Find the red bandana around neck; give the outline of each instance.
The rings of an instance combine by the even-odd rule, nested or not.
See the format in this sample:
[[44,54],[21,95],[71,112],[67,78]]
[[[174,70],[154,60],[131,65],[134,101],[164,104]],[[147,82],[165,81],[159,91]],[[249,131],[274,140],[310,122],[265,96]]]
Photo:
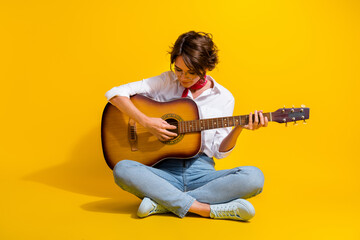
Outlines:
[[182,94],[182,98],[187,97],[188,95],[189,89],[193,90],[197,90],[200,89],[206,85],[207,81],[206,75],[205,74],[204,79],[203,79],[198,80],[194,85],[193,85],[189,88],[185,88],[185,89]]

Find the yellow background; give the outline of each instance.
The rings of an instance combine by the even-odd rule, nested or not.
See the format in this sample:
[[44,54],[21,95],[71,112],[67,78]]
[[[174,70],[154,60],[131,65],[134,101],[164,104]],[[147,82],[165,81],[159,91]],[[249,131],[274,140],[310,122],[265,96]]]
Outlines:
[[[359,134],[359,82],[360,2],[355,0],[261,1],[155,1],[110,1],[57,0],[53,1],[4,1],[0,1],[0,48],[1,110],[0,239],[123,239],[131,236],[135,239],[271,239],[360,239]],[[249,223],[203,219],[193,215],[180,219],[172,215],[151,216],[145,219],[138,219],[135,214],[140,200],[118,188],[113,182],[111,171],[104,162],[100,142],[100,123],[102,111],[106,101],[104,94],[111,87],[157,75],[169,69],[169,47],[180,34],[190,30],[211,32],[219,49],[220,63],[210,75],[232,92],[236,99],[236,114],[246,114],[255,110],[274,111],[281,107],[304,104],[311,109],[308,124],[295,126],[271,123],[267,129],[243,132],[233,153],[226,159],[217,160],[217,168],[221,169],[244,165],[254,165],[263,170],[266,179],[263,193],[250,200],[257,211],[255,218]]]

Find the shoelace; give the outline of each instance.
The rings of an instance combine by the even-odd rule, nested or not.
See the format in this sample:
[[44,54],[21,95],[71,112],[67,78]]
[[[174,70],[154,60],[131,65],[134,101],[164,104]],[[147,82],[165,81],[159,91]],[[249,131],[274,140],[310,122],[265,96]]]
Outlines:
[[218,206],[216,210],[213,212],[216,217],[241,217],[236,213],[237,207],[233,205],[229,205],[225,204],[221,206]]
[[153,209],[149,212],[152,213],[161,213],[165,211],[166,211],[165,208],[164,209],[161,205],[155,204],[151,204],[153,205]]

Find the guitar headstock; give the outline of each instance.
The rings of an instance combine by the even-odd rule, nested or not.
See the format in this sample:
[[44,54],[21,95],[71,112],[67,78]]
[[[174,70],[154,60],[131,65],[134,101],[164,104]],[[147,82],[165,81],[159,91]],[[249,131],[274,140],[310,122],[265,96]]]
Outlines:
[[309,113],[310,109],[302,105],[302,107],[300,108],[293,108],[295,107],[289,108],[282,108],[272,113],[272,121],[274,121],[280,123],[284,123],[287,125],[288,122],[294,122],[295,125],[297,120],[298,121],[303,120],[305,124],[306,123],[305,119],[309,119]]

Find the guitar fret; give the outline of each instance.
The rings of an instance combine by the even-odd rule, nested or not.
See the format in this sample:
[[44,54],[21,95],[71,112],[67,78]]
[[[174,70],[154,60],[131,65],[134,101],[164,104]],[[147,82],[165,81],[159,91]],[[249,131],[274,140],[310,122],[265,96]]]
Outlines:
[[[216,118],[202,119],[186,121],[179,122],[179,133],[183,133],[198,132],[205,130],[212,129],[230,127],[238,126],[242,126],[248,124],[249,120],[249,115],[243,115],[241,116],[233,116]],[[271,113],[263,113],[264,117],[268,117],[268,119],[272,120],[271,117],[272,119]]]

